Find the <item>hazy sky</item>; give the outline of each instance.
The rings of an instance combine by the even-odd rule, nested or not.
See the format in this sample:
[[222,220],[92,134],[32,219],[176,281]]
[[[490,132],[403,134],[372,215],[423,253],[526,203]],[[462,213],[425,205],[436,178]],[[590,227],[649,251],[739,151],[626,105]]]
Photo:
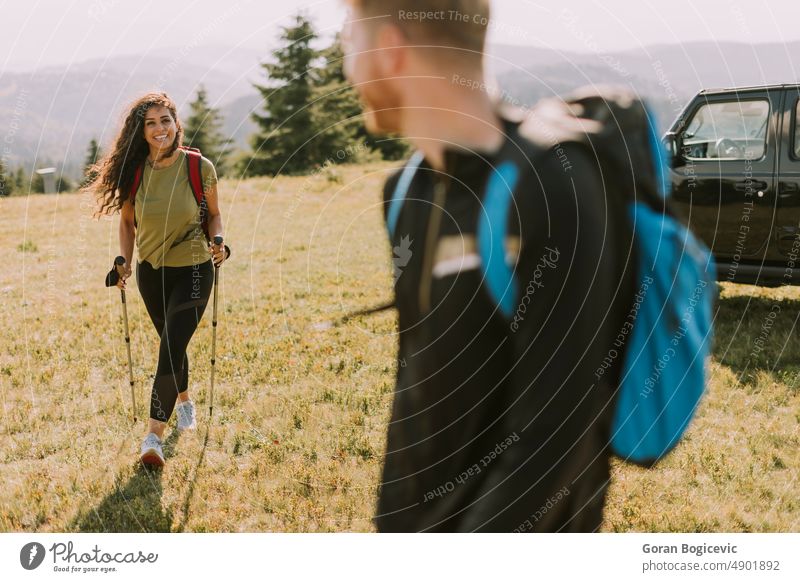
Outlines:
[[[21,70],[123,54],[142,54],[152,50],[198,44],[242,45],[266,50],[274,40],[277,26],[298,9],[305,8],[321,30],[336,31],[345,15],[342,0],[128,0],[0,0],[0,70]],[[797,0],[590,0],[553,2],[521,0],[494,0],[491,41],[499,43],[528,44],[581,52],[606,52],[661,43],[677,43],[696,40],[728,41],[735,40],[748,43],[781,42],[800,39],[800,11]]]

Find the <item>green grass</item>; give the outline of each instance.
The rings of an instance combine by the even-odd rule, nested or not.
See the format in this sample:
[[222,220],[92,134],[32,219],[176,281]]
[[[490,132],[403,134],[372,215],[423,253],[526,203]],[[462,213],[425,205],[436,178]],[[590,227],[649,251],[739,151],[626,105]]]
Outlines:
[[[312,325],[390,297],[392,276],[380,213],[379,188],[391,165],[337,168],[335,181],[324,175],[221,183],[222,208],[233,258],[223,269],[214,418],[206,423],[211,331],[209,311],[190,346],[190,390],[199,407],[199,431],[178,436],[167,428],[167,467],[161,472],[143,471],[136,465],[158,342],[134,284],[129,285],[129,311],[140,423],[132,425],[118,291],[103,288],[103,278],[118,251],[116,220],[92,221],[87,195],[0,199],[0,212],[6,218],[0,248],[15,259],[0,272],[0,314],[5,333],[0,359],[0,531],[370,531],[392,394],[396,344],[394,315],[389,312],[320,333]],[[768,290],[725,284],[717,318],[717,333],[709,392],[685,441],[654,471],[615,465],[605,528],[612,531],[797,531],[800,527],[800,349],[794,324],[800,315],[800,289]]]
[[16,248],[17,252],[23,253],[26,252],[37,252],[38,248],[36,244],[29,240],[28,240],[23,243],[18,244]]

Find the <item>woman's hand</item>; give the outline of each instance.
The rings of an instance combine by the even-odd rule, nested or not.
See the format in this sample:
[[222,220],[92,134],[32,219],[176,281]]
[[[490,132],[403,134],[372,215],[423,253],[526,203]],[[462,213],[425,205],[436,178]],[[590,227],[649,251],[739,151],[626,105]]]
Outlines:
[[119,276],[116,286],[122,290],[126,290],[126,279],[131,276],[132,270],[129,264],[127,262],[122,265],[117,267],[117,269]]
[[211,242],[209,248],[209,252],[211,253],[214,263],[215,267],[220,267],[226,258],[225,246],[224,243],[217,245]]

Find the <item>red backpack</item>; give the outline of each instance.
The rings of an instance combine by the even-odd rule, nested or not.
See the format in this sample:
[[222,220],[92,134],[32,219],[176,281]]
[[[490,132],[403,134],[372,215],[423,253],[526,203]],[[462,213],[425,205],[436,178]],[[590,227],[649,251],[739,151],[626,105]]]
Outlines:
[[[202,156],[199,149],[185,146],[179,146],[186,154],[187,169],[190,185],[196,201],[200,209],[201,225],[207,241],[210,241],[208,222],[208,209],[204,194],[201,167],[201,160]],[[141,184],[145,164],[141,164],[136,170],[130,192],[129,197],[131,204],[135,204],[135,197]],[[134,222],[136,226],[135,217]]]

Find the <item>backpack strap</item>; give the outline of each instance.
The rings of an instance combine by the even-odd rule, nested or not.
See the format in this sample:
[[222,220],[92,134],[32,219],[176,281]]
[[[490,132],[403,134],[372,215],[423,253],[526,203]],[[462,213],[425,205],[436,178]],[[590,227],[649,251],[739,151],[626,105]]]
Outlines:
[[515,270],[507,261],[505,243],[508,230],[508,219],[514,192],[518,182],[520,173],[516,164],[510,160],[501,162],[490,174],[485,191],[483,204],[484,208],[479,217],[477,229],[477,246],[481,260],[484,283],[493,301],[508,320],[513,315],[519,292]]
[[202,177],[202,156],[199,149],[186,147],[180,147],[185,151],[186,155],[189,182],[198,205],[202,206],[204,199],[204,195]]
[[132,204],[135,203],[135,197],[141,184],[143,173],[144,166],[140,165],[135,170],[133,182],[130,189],[129,194],[129,198]]
[[514,198],[514,194],[521,178],[522,169],[529,165],[547,149],[528,138],[521,130],[525,117],[517,119],[513,111],[501,116],[506,122],[507,137],[496,157],[496,165],[490,173],[485,187],[482,210],[479,215],[476,233],[477,244],[484,284],[491,299],[505,319],[511,319],[518,303],[520,293],[515,260],[508,256],[506,245],[509,227],[509,218]]
[[[135,198],[142,181],[144,167],[144,163],[136,168],[134,173],[134,177],[133,182],[129,191],[129,199],[132,205],[135,205]],[[135,211],[134,212],[134,226],[138,229],[138,225],[136,220]]]
[[208,222],[208,209],[203,187],[202,170],[202,156],[199,149],[184,146],[180,146],[186,154],[188,176],[190,185],[196,201],[200,209],[201,225],[206,239],[210,242],[210,238]]
[[421,151],[417,151],[412,156],[404,168],[401,174],[390,201],[387,216],[387,227],[390,238],[393,238],[402,207],[409,189],[417,170],[424,159],[424,155]]
[[[519,181],[520,173],[512,148],[518,149],[520,145],[507,142],[500,155],[501,160],[505,157],[490,175],[486,186],[483,211],[480,216],[477,228],[477,243],[485,285],[490,296],[505,317],[510,318],[513,313],[519,292],[516,275],[512,265],[507,262],[505,243],[508,230],[508,219],[513,197],[513,193]],[[424,154],[418,150],[410,159],[401,174],[389,204],[387,219],[387,227],[390,237],[393,238],[402,207],[413,179],[424,158]]]

